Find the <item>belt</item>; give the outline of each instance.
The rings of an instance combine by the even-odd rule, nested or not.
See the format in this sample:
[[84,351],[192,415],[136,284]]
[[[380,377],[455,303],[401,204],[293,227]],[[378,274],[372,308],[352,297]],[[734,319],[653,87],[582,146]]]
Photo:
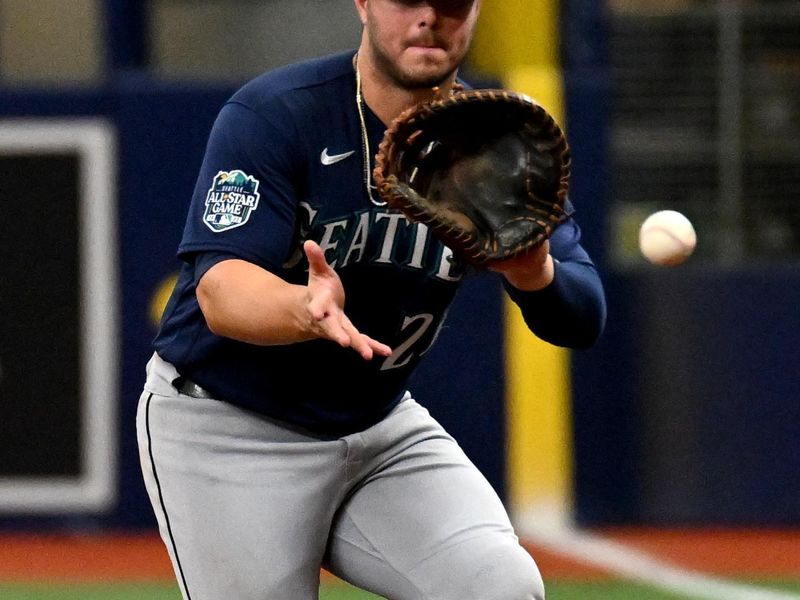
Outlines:
[[174,383],[174,385],[181,394],[195,398],[204,399],[213,399],[213,395],[202,387],[194,382],[184,377],[179,377]]

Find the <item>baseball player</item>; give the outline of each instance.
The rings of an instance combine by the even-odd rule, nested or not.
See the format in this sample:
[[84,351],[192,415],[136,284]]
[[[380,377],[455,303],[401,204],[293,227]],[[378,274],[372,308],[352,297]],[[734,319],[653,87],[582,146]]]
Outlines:
[[[478,19],[480,0],[354,0],[364,30],[358,50],[291,65],[263,75],[246,84],[224,105],[212,130],[178,252],[184,266],[158,332],[137,417],[141,461],[148,492],[185,600],[308,600],[318,597],[320,566],[357,586],[393,600],[542,600],[543,582],[534,561],[519,544],[499,497],[454,441],[406,389],[406,381],[434,340],[466,268],[425,228],[386,208],[372,186],[373,155],[388,124],[404,108],[452,89]],[[590,347],[604,327],[605,307],[602,287],[591,260],[579,244],[579,228],[569,219],[539,250],[494,266],[535,334],[553,343],[573,347]]]

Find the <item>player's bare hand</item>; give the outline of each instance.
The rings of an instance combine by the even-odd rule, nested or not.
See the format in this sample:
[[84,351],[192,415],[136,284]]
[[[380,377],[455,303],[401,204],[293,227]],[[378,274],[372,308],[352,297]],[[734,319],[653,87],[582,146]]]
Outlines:
[[310,318],[309,327],[316,336],[331,340],[343,347],[351,347],[366,360],[371,360],[375,354],[388,357],[392,351],[390,347],[358,331],[344,312],[345,296],[344,288],[338,275],[326,262],[323,251],[316,242],[309,240],[304,243],[304,249],[309,265],[309,275],[307,289],[307,307]]
[[525,254],[506,260],[495,263],[488,268],[502,274],[513,287],[525,291],[534,291],[542,289],[551,283],[554,277],[554,263],[552,257],[549,253],[550,247],[549,239],[540,244]]

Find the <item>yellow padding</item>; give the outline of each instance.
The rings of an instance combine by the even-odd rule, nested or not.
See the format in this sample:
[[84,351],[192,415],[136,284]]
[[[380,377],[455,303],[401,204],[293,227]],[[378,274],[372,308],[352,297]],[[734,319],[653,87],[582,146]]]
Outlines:
[[175,273],[168,276],[159,283],[151,298],[149,309],[149,315],[151,323],[154,327],[158,327],[164,311],[178,279],[178,274]]
[[567,351],[542,341],[529,332],[518,309],[511,301],[506,300],[506,342],[508,454],[508,499],[512,510],[517,513],[546,510],[550,513],[566,514],[571,506],[572,490],[572,445],[570,404],[569,355]]
[[475,69],[499,76],[518,65],[557,66],[559,62],[558,57],[558,6],[554,0],[484,0],[478,25],[472,47],[470,62]]
[[[508,499],[514,514],[553,515],[555,519],[568,515],[572,502],[572,446],[570,401],[571,395],[568,351],[539,340],[528,330],[517,307],[508,299],[506,305],[506,335],[508,438]],[[552,66],[523,66],[508,70],[504,83],[508,89],[526,93],[547,109],[564,128],[563,87],[559,71]]]
[[565,122],[563,87],[563,83],[560,70],[552,66],[524,65],[507,70],[504,77],[504,84],[508,89],[527,94],[548,111],[566,131]]

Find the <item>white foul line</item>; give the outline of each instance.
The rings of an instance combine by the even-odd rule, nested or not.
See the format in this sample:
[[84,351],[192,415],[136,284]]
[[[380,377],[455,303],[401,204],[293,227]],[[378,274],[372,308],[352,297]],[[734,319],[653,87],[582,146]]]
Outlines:
[[676,566],[639,550],[602,537],[581,532],[571,527],[542,528],[528,523],[519,530],[523,538],[550,551],[576,559],[586,564],[598,567],[623,577],[695,599],[710,600],[800,600],[800,595],[766,588],[742,584]]

